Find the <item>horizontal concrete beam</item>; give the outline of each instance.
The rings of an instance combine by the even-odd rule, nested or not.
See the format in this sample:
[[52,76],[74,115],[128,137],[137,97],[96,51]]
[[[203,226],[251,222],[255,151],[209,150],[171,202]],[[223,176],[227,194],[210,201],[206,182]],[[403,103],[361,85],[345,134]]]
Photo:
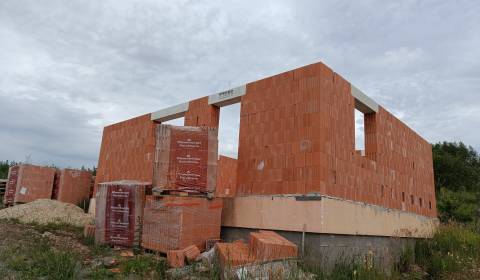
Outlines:
[[188,110],[189,106],[189,102],[185,103],[184,103],[170,107],[151,113],[151,120],[158,122],[163,122],[183,117]]
[[351,85],[351,93],[352,95],[355,99],[355,108],[365,114],[378,112],[379,108],[379,105],[372,99],[366,95],[361,91],[357,88],[355,86]]
[[245,95],[246,91],[246,85],[243,85],[238,87],[218,93],[209,96],[209,101],[207,102],[211,105],[214,105],[218,107],[221,107],[233,104],[238,103],[241,101],[241,96]]
[[250,196],[230,198],[225,198],[222,216],[222,226],[244,228],[277,230],[301,232],[355,235],[378,236],[407,237],[423,238],[432,236],[438,224],[438,219],[419,215],[413,213],[357,202],[326,196],[317,197],[313,196],[300,197],[296,196],[267,196]]

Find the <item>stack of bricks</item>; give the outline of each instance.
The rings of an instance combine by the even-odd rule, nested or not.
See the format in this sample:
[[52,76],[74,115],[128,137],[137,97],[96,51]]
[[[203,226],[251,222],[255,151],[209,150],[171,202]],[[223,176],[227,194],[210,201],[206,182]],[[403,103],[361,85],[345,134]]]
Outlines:
[[142,220],[143,222],[143,211],[145,200],[145,195],[146,189],[149,184],[136,181],[117,181],[99,184],[96,195],[95,228],[95,239],[96,243],[127,247],[140,247]]
[[200,250],[204,250],[208,239],[220,239],[221,214],[223,205],[222,199],[215,199],[211,200],[201,197],[165,196],[160,197],[152,196],[147,196],[144,212],[144,217],[142,239],[142,247],[156,251],[166,253],[171,250],[181,250],[191,245],[197,246]]
[[285,238],[274,232],[270,231],[261,230],[258,232],[254,232],[250,233],[250,247],[253,255],[257,261],[262,261],[285,260],[283,259],[293,258],[298,256],[298,250],[297,246]]
[[[104,182],[119,180],[134,180],[152,183],[153,187],[164,194],[163,198],[148,197],[143,224],[143,239],[144,247],[154,250],[165,252],[175,249],[183,249],[191,244],[203,249],[207,239],[218,239],[220,235],[221,212],[223,204],[221,200],[208,200],[207,196],[214,195],[217,181],[216,177],[218,154],[218,146],[217,132],[219,113],[219,108],[208,104],[208,98],[202,98],[190,102],[188,111],[185,116],[185,125],[191,127],[177,127],[159,124],[150,120],[150,115],[142,116],[109,126],[104,129],[97,173],[95,180],[96,188]],[[97,200],[103,195],[96,195],[96,213],[104,213],[103,208],[97,208],[106,203]],[[199,198],[182,197],[183,192],[204,195]],[[99,228],[104,222],[100,222],[96,234],[104,235]]]
[[240,240],[230,243],[218,243],[215,245],[219,260],[220,267],[225,268],[231,268],[252,263],[254,263],[255,259],[250,250],[249,246],[242,241]]
[[266,231],[262,230],[258,232],[251,232],[249,244],[246,244],[241,240],[230,243],[217,243],[216,248],[219,258],[220,266],[223,268],[235,268],[240,266],[282,260],[294,259],[298,257],[298,250],[296,245],[273,231]]
[[64,169],[62,170],[57,170],[52,194],[52,198],[62,202],[69,203],[76,205],[80,205],[88,200],[90,196],[90,190],[92,182],[92,173],[88,171],[69,169]]
[[100,153],[97,172],[95,180],[95,186],[94,195],[99,183],[121,180],[134,180],[144,182],[152,182],[153,174],[153,167],[155,147],[155,123],[151,121],[149,113],[132,119],[108,126],[104,128]]
[[216,128],[163,125],[159,124],[156,130],[156,138],[153,186],[159,190],[180,191],[198,193],[202,194],[213,193],[216,187],[218,147],[218,138]]
[[9,169],[9,177],[6,191],[4,199],[5,204],[9,206],[18,203],[26,203],[31,202],[37,199],[51,199],[52,191],[54,180],[56,170],[54,168],[37,166],[25,164],[22,165],[14,166]]
[[17,185],[18,177],[20,166],[16,165],[18,166],[11,166],[9,169],[7,184],[5,190],[4,199],[3,204],[6,206],[12,206],[14,203]]
[[248,84],[246,94],[242,99],[238,164],[237,195],[294,194],[320,193],[326,195],[379,205],[389,208],[400,209],[436,218],[436,212],[431,145],[380,106],[378,113],[365,114],[365,157],[355,151],[354,120],[355,100],[351,93],[351,85],[339,75],[320,62]]

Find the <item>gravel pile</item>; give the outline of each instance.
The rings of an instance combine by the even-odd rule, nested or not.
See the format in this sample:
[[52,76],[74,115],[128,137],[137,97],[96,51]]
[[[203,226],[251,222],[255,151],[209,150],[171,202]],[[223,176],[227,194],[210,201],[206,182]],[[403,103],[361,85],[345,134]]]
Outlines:
[[69,224],[75,226],[83,227],[85,224],[92,223],[94,220],[93,215],[84,213],[82,209],[72,204],[60,202],[56,200],[44,199],[40,199],[29,203],[23,204],[0,210],[0,219],[17,219],[24,223],[36,223],[41,224],[56,223]]

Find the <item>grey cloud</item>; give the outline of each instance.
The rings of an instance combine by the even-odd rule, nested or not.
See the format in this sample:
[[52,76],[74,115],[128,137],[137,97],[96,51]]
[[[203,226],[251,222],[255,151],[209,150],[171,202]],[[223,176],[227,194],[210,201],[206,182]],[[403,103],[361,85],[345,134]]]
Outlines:
[[[8,0],[0,2],[0,92],[2,117],[0,135],[1,143],[11,149],[1,148],[0,159],[20,159],[30,152],[34,160],[75,166],[96,164],[103,126],[121,120],[216,92],[290,69],[321,60],[379,102],[430,141],[461,140],[480,149],[479,133],[474,130],[479,126],[480,103],[477,96],[480,89],[480,20],[476,13],[480,7],[478,1],[397,1],[389,2],[377,0],[361,1],[230,1],[228,5],[221,1],[61,1]],[[231,156],[236,155],[239,107],[222,109],[221,138],[221,152]]]

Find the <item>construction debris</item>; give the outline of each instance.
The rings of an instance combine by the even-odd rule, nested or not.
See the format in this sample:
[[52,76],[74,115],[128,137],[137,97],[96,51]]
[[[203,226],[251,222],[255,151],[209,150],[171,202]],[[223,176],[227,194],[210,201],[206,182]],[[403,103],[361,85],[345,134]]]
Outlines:
[[265,261],[280,260],[292,258],[296,258],[298,254],[298,249],[296,245],[285,238],[276,233],[272,231],[261,230],[258,232],[254,232],[250,233],[250,246],[253,255],[257,261]]
[[0,219],[17,219],[21,222],[26,223],[35,223],[44,225],[50,223],[67,224],[75,226],[82,227],[86,224],[90,224],[93,223],[93,216],[86,214],[80,207],[70,204],[48,199],[40,199],[29,203],[17,205],[12,207],[0,210]]
[[185,257],[184,250],[169,250],[167,253],[167,262],[170,267],[175,268],[180,268],[185,266]]
[[296,264],[296,258],[298,254],[297,246],[283,237],[272,231],[262,231],[250,233],[250,241],[248,245],[241,240],[230,243],[217,243],[215,247],[218,253],[220,266],[223,272],[223,276],[227,279],[284,279],[292,273],[298,271]]
[[196,261],[196,260],[200,255],[201,253],[197,246],[193,245],[189,246],[183,250],[184,252],[185,257],[187,261],[188,262],[190,263]]

